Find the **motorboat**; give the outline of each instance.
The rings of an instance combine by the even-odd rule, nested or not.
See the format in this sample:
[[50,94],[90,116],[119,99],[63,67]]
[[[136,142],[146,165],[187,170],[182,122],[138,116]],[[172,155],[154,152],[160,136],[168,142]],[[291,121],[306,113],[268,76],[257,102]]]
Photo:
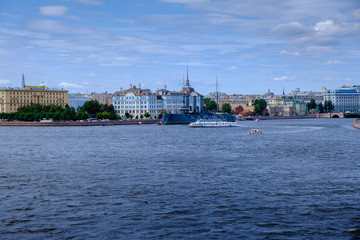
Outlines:
[[251,135],[260,134],[262,134],[262,131],[258,129],[251,129],[250,132]]

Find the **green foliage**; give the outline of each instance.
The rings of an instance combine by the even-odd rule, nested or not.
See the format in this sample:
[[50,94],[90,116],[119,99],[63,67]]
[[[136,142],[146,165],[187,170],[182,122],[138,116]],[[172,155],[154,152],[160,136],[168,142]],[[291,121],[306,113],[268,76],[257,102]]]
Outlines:
[[100,112],[96,114],[96,118],[98,119],[102,119],[103,115],[102,117],[102,112],[101,114]]
[[263,114],[265,109],[266,109],[267,105],[266,101],[263,99],[256,99],[254,102],[254,113],[257,115],[261,115]]
[[222,112],[227,113],[231,113],[232,112],[231,105],[229,103],[226,103],[222,104]]
[[158,116],[159,119],[161,119],[165,113],[166,115],[167,113],[167,111],[161,111],[159,115]]
[[318,105],[318,109],[319,113],[324,113],[324,108],[322,103],[319,103]]
[[311,99],[309,104],[308,102],[307,104],[307,108],[309,112],[313,112],[315,108],[316,110],[317,106],[317,105],[314,99]]
[[331,100],[325,100],[324,105],[324,112],[332,112],[334,111],[334,107]]
[[147,112],[145,112],[144,116],[145,118],[149,118],[151,115]]
[[210,111],[214,112],[217,111],[217,106],[216,102],[210,99],[211,98],[206,98],[204,99],[204,103],[206,110],[206,111]]
[[110,113],[106,111],[102,112],[102,119],[110,119]]
[[102,108],[101,104],[96,100],[92,100],[85,102],[85,104],[79,109],[81,110],[88,113],[88,115],[90,115],[92,117],[97,116],[95,115],[99,112],[101,112]]

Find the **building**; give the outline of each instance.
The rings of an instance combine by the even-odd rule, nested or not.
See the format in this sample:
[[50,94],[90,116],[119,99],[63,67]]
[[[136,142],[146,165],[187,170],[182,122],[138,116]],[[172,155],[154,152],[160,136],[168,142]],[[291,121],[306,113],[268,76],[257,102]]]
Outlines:
[[78,93],[69,93],[68,96],[68,105],[71,107],[75,107],[73,108],[77,109],[85,104],[85,102],[89,101],[93,99],[91,95]]
[[160,89],[155,92],[155,94],[161,96],[162,102],[162,107],[160,107],[168,113],[178,113],[180,109],[184,107],[185,103],[185,94],[182,92],[170,91],[166,89]]
[[191,86],[187,75],[187,79],[183,86],[181,91],[170,91],[165,88],[158,90],[153,94],[150,89],[141,89],[141,87],[131,86],[126,90],[121,90],[113,94],[113,104],[115,111],[118,116],[124,117],[127,112],[135,118],[139,118],[145,115],[146,111],[153,118],[157,118],[162,111],[165,111],[169,113],[178,113],[182,110],[185,110],[197,112],[202,112],[204,109],[203,96],[194,90]]
[[334,112],[351,112],[356,113],[360,112],[360,85],[348,86],[344,85],[336,89],[331,91],[331,90],[324,89],[324,101],[331,101],[334,107]]
[[113,100],[112,97],[114,96],[111,94],[106,92],[104,93],[92,93],[92,98],[93,100],[97,100],[100,104],[107,105],[111,105]]
[[51,104],[58,105],[65,107],[66,104],[68,104],[68,91],[61,89],[50,89],[44,86],[30,86],[25,84],[25,79],[23,74],[22,80],[22,84],[20,88],[0,88],[0,112],[11,113],[16,112],[19,107],[28,105],[32,104],[51,105]]
[[122,90],[114,93],[113,98],[113,104],[115,111],[118,116],[125,117],[126,112],[133,116],[134,118],[138,117],[139,118],[145,115],[145,113],[149,113],[152,118],[156,118],[160,114],[162,110],[162,101],[161,96],[153,93],[148,89],[144,89],[138,88],[135,85],[124,91]]
[[300,91],[300,88],[297,88],[290,93],[286,96],[290,99],[298,100],[306,102],[310,102],[311,99],[314,99],[316,103],[319,103],[323,101],[323,92],[302,91]]
[[204,111],[204,105],[203,101],[204,99],[203,95],[202,95],[197,92],[191,87],[190,82],[188,76],[188,70],[187,73],[187,79],[185,82],[185,83],[182,88],[182,92],[184,95],[184,104],[183,108],[190,110],[188,111],[200,112]]

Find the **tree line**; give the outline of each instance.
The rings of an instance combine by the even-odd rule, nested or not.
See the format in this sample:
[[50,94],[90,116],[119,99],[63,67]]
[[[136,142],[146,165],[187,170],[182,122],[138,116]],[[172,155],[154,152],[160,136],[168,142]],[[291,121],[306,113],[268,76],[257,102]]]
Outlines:
[[331,100],[325,100],[323,105],[323,103],[316,104],[315,100],[313,99],[312,98],[308,104],[307,102],[307,106],[308,112],[315,112],[316,110],[320,113],[327,113],[332,112],[334,111],[334,107]]
[[22,106],[17,109],[17,112],[11,113],[0,113],[0,119],[12,120],[27,121],[39,121],[43,119],[53,119],[54,121],[85,120],[89,118],[108,119],[112,120],[117,119],[113,105],[108,106],[108,105],[101,104],[96,100],[86,101],[83,106],[79,107],[77,110],[73,107],[67,105],[63,107],[59,105],[44,105],[32,103],[32,104],[26,106]]
[[[266,110],[267,104],[265,100],[263,99],[256,99],[254,102],[254,111],[250,113],[252,114],[250,115],[262,115],[266,114]],[[205,110],[208,112],[215,112],[218,110],[218,106],[217,103],[209,98],[205,98],[204,100]],[[232,113],[233,111],[230,104],[228,103],[223,103],[221,107],[221,112],[226,113]]]

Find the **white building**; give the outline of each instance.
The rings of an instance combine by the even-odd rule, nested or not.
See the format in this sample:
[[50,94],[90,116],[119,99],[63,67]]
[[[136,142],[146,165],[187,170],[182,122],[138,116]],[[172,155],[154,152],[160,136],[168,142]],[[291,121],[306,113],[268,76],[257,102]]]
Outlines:
[[306,102],[310,102],[311,99],[313,99],[318,103],[322,102],[323,100],[323,92],[304,91],[300,91],[300,88],[296,88],[296,89],[289,93],[288,95],[291,99],[298,100]]
[[324,101],[331,101],[334,107],[334,112],[360,112],[360,85],[356,85],[352,86],[343,86],[334,90],[324,90]]
[[134,86],[127,90],[121,91],[114,93],[113,98],[113,104],[115,111],[118,116],[124,117],[127,112],[135,118],[137,117],[140,118],[141,114],[143,117],[147,111],[150,114],[152,118],[156,118],[162,110],[162,101],[161,96],[157,95],[153,93],[148,89],[144,89],[138,88],[134,85]]
[[115,111],[118,116],[124,117],[127,112],[134,117],[139,117],[144,116],[147,111],[150,114],[152,118],[157,118],[162,111],[166,111],[168,113],[180,113],[180,110],[185,110],[197,112],[202,112],[204,109],[203,96],[195,91],[191,86],[187,74],[187,79],[183,86],[181,91],[170,91],[166,89],[161,89],[153,93],[148,89],[137,88],[134,84],[130,89],[114,93],[112,100]]
[[165,89],[161,89],[155,92],[156,95],[160,95],[162,99],[162,109],[166,111],[168,113],[178,113],[180,108],[182,108],[184,107],[185,99],[185,94],[182,92],[170,91]]

